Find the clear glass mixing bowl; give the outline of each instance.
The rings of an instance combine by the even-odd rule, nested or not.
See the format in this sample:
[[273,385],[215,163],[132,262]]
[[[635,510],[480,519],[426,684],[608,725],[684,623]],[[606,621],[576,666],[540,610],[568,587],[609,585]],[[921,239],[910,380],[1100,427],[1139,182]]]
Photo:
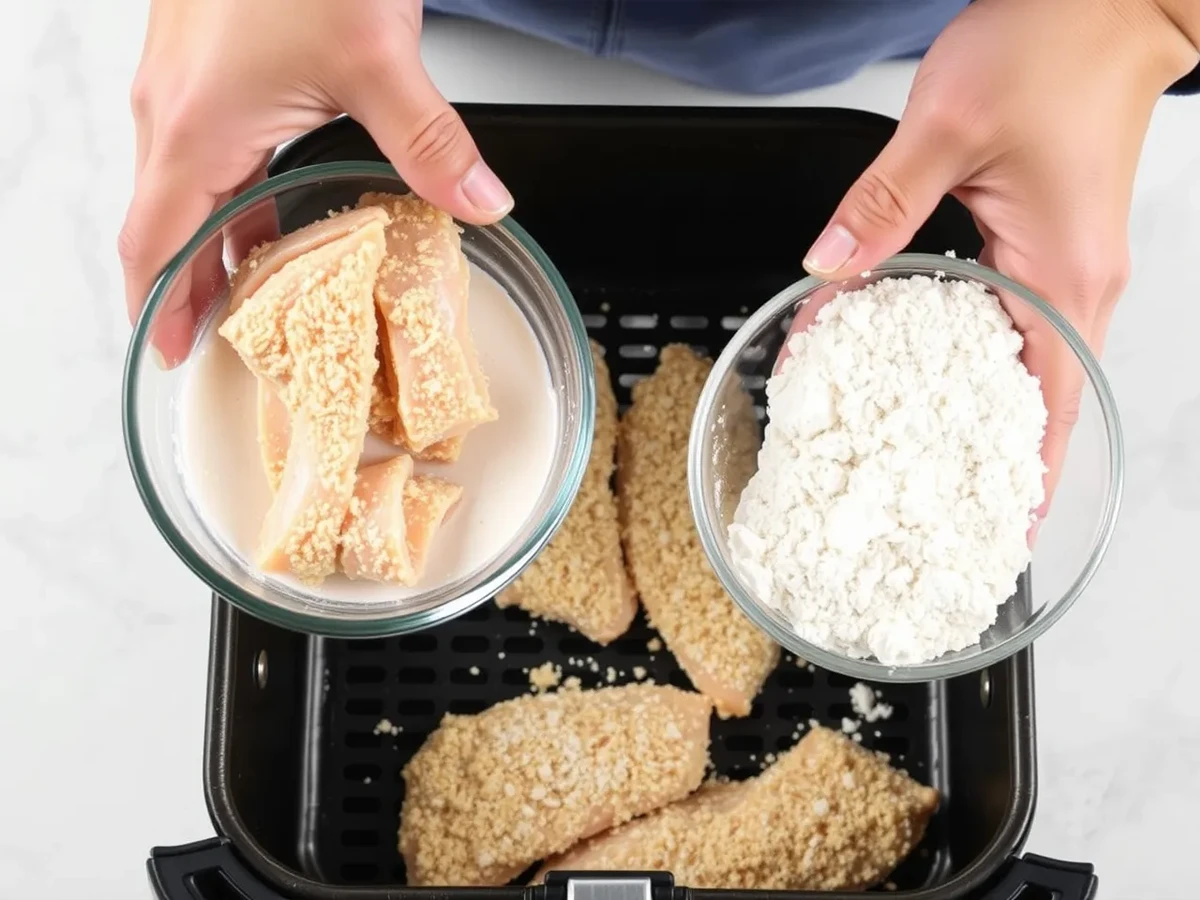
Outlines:
[[[701,395],[692,426],[688,464],[690,500],[702,543],[717,576],[744,613],[783,647],[821,667],[853,677],[877,681],[915,681],[945,678],[982,669],[1019,651],[1059,620],[1085,589],[1100,564],[1115,527],[1122,490],[1124,462],[1122,437],[1113,395],[1099,365],[1081,337],[1057,310],[1022,286],[975,262],[924,254],[906,254],[895,257],[861,276],[834,285],[809,277],[783,290],[747,319],[718,358]],[[732,565],[727,535],[741,491],[754,472],[765,418],[763,384],[772,372],[798,309],[804,304],[806,320],[839,292],[853,291],[883,278],[939,274],[949,279],[976,281],[995,293],[1020,327],[1040,319],[1047,339],[1061,341],[1075,358],[1085,377],[1079,419],[1072,433],[1066,463],[1050,509],[1037,534],[1031,566],[1021,578],[1017,592],[999,608],[997,620],[975,645],[914,666],[887,666],[873,659],[857,659],[823,649],[800,638],[782,615],[760,602]],[[758,418],[743,414],[748,390],[757,404]]]
[[170,312],[190,297],[210,312],[186,324],[194,341],[226,304],[230,262],[223,250],[229,238],[253,240],[281,221],[286,232],[354,203],[365,192],[408,192],[391,167],[381,163],[328,163],[296,170],[269,179],[216,211],[163,272],[134,328],[124,371],[123,424],[128,459],[139,493],[156,526],[179,557],[215,592],[250,613],[292,629],[337,636],[378,636],[410,632],[464,613],[505,588],[539,552],[560,525],[579,488],[591,445],[595,399],[594,371],[582,317],[564,281],[533,239],[510,218],[490,227],[466,226],[461,242],[467,258],[499,283],[525,316],[546,359],[557,404],[558,435],[550,473],[529,517],[518,526],[502,551],[482,567],[457,580],[414,595],[361,603],[331,598],[263,577],[208,527],[188,493],[177,446],[179,397],[190,362],[167,368],[149,339],[161,329],[178,328],[179,316]]

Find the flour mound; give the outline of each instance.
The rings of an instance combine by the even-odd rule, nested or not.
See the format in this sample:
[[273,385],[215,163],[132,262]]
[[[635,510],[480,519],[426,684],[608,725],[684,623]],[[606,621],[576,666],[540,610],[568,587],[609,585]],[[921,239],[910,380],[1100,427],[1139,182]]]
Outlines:
[[1018,359],[1023,341],[994,295],[976,283],[917,277],[881,281],[837,297],[820,310],[810,329],[789,338],[789,356],[767,384],[769,421],[756,472],[741,496],[729,534],[732,561],[763,603],[781,613],[804,640],[852,658],[874,657],[886,665],[916,664],[973,645],[992,623],[1031,558],[1026,533],[1043,498],[1041,443],[1048,417],[1038,382]]

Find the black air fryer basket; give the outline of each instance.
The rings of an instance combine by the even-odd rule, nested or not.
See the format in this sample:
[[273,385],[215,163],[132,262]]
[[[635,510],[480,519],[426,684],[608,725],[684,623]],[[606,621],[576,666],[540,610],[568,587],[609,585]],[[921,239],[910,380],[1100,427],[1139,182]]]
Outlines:
[[[603,650],[566,628],[489,604],[427,631],[387,640],[330,639],[299,634],[262,622],[217,599],[214,603],[204,788],[218,837],[187,846],[154,849],[148,865],[153,889],[165,900],[712,900],[798,900],[805,897],[852,899],[860,894],[707,891],[674,885],[669,875],[594,873],[554,876],[545,886],[478,889],[407,889],[396,837],[403,790],[400,770],[445,713],[474,713],[529,690],[527,670],[551,660],[589,686],[605,683],[610,666],[626,682],[640,665],[658,682],[690,686],[668,651],[646,647],[653,634],[640,616],[628,634]],[[884,145],[896,123],[874,115],[836,110],[751,111],[469,106],[461,110],[484,155],[519,199],[516,216],[563,272],[593,336],[604,345],[621,404],[628,402],[630,385],[656,366],[655,349],[674,340],[688,343],[714,356],[750,310],[802,275],[799,259],[851,183]],[[1018,855],[1033,815],[1036,790],[1032,657],[1028,650],[984,672],[942,682],[883,686],[892,717],[862,726],[863,745],[891,753],[892,761],[941,791],[944,800],[923,842],[885,886],[921,900],[1087,900],[1096,894],[1092,867]],[[848,678],[799,665],[785,656],[745,719],[713,723],[711,754],[718,772],[737,778],[759,773],[766,755],[787,749],[812,718],[836,728],[851,712]],[[320,162],[383,159],[378,148],[358,125],[344,118],[308,135],[278,156],[274,173]],[[912,250],[976,256],[981,243],[965,210],[947,201],[914,238]],[[285,232],[324,213],[323,199],[278,209]],[[396,735],[375,727],[383,718],[400,728]]]

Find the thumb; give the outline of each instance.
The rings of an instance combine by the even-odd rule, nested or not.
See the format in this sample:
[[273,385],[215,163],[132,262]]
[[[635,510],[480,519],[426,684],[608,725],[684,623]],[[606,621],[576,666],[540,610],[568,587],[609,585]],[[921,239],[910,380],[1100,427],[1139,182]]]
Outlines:
[[809,272],[830,281],[840,280],[868,269],[903,249],[945,195],[960,183],[964,167],[961,155],[951,150],[952,142],[936,139],[909,115],[901,121],[893,138],[871,165],[848,191],[829,223],[805,256],[804,265]]
[[381,75],[355,87],[356,96],[347,110],[366,127],[402,178],[416,194],[455,217],[476,224],[489,224],[502,218],[514,207],[511,195],[483,159],[460,117],[433,85],[421,62],[416,46],[390,59]]

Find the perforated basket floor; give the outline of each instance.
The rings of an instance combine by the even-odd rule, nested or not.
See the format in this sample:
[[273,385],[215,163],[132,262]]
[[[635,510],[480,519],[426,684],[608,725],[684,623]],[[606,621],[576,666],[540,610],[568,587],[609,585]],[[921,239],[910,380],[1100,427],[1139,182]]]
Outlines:
[[[310,875],[329,884],[404,884],[405,871],[395,843],[404,788],[400,770],[445,713],[469,714],[530,691],[528,670],[550,660],[563,667],[563,676],[576,675],[585,687],[634,681],[634,667],[643,667],[655,682],[691,686],[666,648],[651,652],[648,644],[656,635],[640,616],[626,636],[603,650],[564,626],[532,620],[520,610],[500,610],[489,602],[466,616],[425,632],[387,640],[319,642],[311,674],[313,695],[323,699],[304,808],[316,811],[301,841],[302,860]],[[738,779],[759,773],[771,755],[787,749],[816,721],[834,728],[855,717],[849,697],[853,679],[799,665],[786,654],[756,701],[750,718],[713,722],[711,755],[717,772]],[[658,348],[671,341],[685,342],[715,357],[746,311],[735,301],[726,316],[696,316],[696,295],[611,298],[603,291],[572,284],[590,330],[604,346],[622,408],[628,402],[630,386],[655,368]],[[880,698],[894,709],[889,719],[860,725],[862,744],[891,754],[894,762],[922,781],[944,788],[945,776],[930,763],[945,756],[932,751],[939,694],[935,685],[888,685]],[[923,845],[892,877],[892,887],[914,888],[934,880],[946,863],[941,821],[935,819]],[[383,719],[399,730],[395,735],[378,727]]]

